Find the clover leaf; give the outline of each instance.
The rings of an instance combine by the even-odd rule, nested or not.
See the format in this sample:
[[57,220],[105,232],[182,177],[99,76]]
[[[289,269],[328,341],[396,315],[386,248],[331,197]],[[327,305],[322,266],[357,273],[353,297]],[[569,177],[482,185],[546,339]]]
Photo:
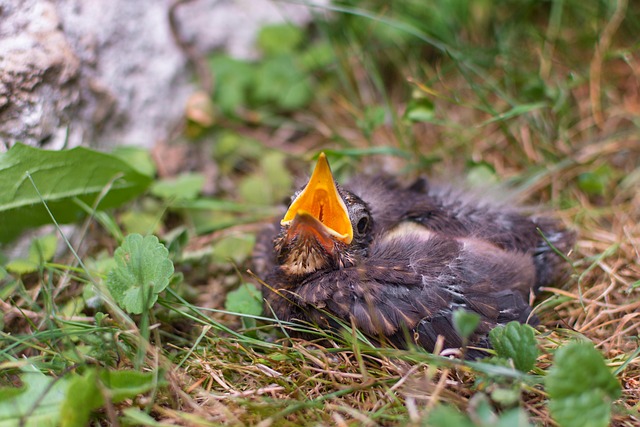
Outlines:
[[166,288],[174,271],[174,265],[168,257],[168,250],[158,240],[156,236],[148,236],[144,237],[139,234],[132,234],[127,236],[121,246],[115,251],[114,256],[116,267],[109,272],[106,284],[111,294],[121,308],[130,313],[139,314],[153,305],[156,301],[159,293]]
[[489,337],[492,345],[500,357],[512,360],[516,368],[521,371],[526,372],[530,371],[534,366],[538,356],[538,350],[534,334],[533,328],[528,325],[513,321],[504,326],[499,326],[490,331]]
[[607,366],[601,354],[588,342],[572,342],[559,349],[555,356],[555,361],[545,381],[550,398],[549,407],[552,415],[559,425],[566,427],[604,427],[609,425],[611,414],[611,402],[620,396],[620,384]]

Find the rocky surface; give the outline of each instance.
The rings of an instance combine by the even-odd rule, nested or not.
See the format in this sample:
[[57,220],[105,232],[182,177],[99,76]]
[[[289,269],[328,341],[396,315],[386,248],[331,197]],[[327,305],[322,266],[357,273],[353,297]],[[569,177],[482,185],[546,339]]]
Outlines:
[[[107,147],[117,143],[150,146],[165,139],[181,120],[187,98],[195,90],[193,76],[185,52],[177,46],[169,25],[170,1],[142,0],[0,0],[0,152],[18,141],[54,149],[80,145]],[[221,48],[238,57],[251,57],[257,55],[252,46],[258,30],[263,24],[284,21],[303,23],[309,20],[312,12],[304,6],[269,0],[194,0],[182,2],[176,13],[181,38],[202,53]]]

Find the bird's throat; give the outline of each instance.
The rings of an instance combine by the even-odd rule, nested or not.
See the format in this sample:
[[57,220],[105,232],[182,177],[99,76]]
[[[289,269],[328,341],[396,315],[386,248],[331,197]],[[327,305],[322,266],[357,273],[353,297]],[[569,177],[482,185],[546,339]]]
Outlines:
[[313,245],[301,245],[288,252],[284,260],[281,265],[283,270],[289,275],[298,276],[304,276],[326,268],[330,265],[331,258],[321,249],[317,246]]
[[280,261],[289,274],[300,275],[308,274],[331,266],[342,244],[339,240],[336,240],[330,230],[313,215],[303,211],[295,216],[282,238],[283,249]]

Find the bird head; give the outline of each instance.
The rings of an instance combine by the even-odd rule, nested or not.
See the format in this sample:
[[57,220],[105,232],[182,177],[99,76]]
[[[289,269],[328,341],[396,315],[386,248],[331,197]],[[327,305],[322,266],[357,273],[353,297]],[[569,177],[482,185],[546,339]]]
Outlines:
[[364,255],[371,239],[371,231],[373,223],[368,206],[357,196],[343,189],[335,183],[329,164],[324,153],[321,153],[311,177],[305,187],[295,194],[289,207],[281,222],[281,231],[275,242],[278,263],[289,273],[295,275],[304,275],[325,269],[336,269],[352,264],[355,257]]

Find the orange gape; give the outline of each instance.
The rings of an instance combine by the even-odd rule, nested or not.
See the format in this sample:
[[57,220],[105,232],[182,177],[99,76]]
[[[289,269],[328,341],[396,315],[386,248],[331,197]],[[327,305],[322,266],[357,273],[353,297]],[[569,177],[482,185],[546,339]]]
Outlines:
[[310,215],[320,222],[329,233],[344,243],[349,244],[353,238],[353,230],[346,206],[336,187],[325,153],[321,153],[312,175],[307,185],[300,193],[292,203],[281,222],[281,225],[287,225],[298,215]]

